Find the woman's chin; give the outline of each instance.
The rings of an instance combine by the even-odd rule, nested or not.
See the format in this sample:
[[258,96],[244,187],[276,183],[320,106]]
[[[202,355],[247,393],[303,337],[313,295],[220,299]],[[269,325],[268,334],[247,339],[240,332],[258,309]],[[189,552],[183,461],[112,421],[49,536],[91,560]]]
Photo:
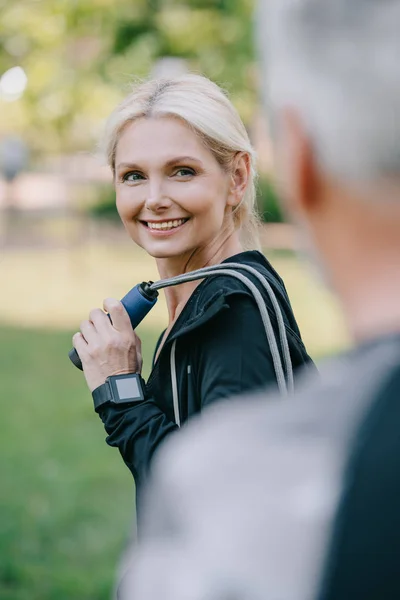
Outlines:
[[172,245],[174,244],[169,245],[165,244],[161,245],[157,244],[146,244],[146,246],[142,246],[145,251],[152,257],[156,259],[161,259],[176,258],[181,256],[185,256],[193,250],[182,246]]

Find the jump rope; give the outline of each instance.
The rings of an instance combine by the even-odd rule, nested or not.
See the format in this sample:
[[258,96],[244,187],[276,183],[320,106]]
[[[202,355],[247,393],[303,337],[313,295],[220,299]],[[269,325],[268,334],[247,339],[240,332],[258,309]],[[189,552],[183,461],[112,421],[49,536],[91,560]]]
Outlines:
[[[279,391],[283,396],[287,396],[293,392],[294,387],[293,372],[286,329],[282,313],[274,292],[270,284],[255,268],[237,263],[229,263],[210,266],[188,273],[155,282],[143,282],[135,286],[123,297],[121,301],[129,316],[132,328],[136,328],[156,303],[158,298],[158,290],[183,283],[213,276],[224,275],[238,279],[249,289],[259,309],[272,357],[274,369]],[[258,279],[270,298],[277,322],[279,334],[279,338],[284,364],[284,368],[269,313],[261,293],[254,283],[244,274],[237,271],[248,272]],[[175,421],[180,426],[179,403],[176,372],[175,351],[176,340],[172,344],[170,362]],[[77,352],[74,347],[69,353],[69,358],[77,368],[82,369],[82,364]]]

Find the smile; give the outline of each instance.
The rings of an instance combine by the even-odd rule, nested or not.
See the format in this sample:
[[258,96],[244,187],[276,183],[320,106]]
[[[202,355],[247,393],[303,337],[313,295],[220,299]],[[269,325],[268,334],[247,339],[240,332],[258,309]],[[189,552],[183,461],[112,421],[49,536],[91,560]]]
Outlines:
[[170,231],[178,228],[185,224],[189,219],[185,218],[183,219],[179,219],[164,221],[150,222],[142,221],[142,223],[149,229],[153,231]]

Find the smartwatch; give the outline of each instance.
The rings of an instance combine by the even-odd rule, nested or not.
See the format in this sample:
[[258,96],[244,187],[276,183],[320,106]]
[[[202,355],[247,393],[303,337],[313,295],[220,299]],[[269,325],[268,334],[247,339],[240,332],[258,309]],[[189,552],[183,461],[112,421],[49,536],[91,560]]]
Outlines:
[[139,373],[132,373],[130,374],[115,375],[107,378],[105,383],[96,388],[92,393],[95,411],[98,412],[107,404],[131,404],[145,400],[145,382]]

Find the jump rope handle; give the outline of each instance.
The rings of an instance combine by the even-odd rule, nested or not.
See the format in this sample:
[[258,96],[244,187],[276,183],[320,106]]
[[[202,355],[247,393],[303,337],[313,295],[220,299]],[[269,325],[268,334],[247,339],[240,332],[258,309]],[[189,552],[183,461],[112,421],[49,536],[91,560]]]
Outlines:
[[[155,304],[158,298],[158,291],[150,289],[153,282],[142,282],[134,287],[122,298],[121,302],[125,308],[129,316],[133,330],[137,327]],[[68,355],[72,363],[82,371],[82,363],[75,348],[72,348]],[[109,313],[108,316],[111,320]]]

